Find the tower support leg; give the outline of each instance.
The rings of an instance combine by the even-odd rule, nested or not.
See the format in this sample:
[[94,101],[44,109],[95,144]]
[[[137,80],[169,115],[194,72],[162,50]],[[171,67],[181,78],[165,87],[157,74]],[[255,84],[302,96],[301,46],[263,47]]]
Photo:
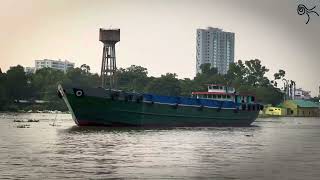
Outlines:
[[109,82],[108,88],[113,89],[117,88],[116,85],[116,63],[115,48],[115,44],[104,44],[102,58],[101,75],[101,79],[102,85],[100,85],[104,88],[107,88],[107,80],[108,78]]

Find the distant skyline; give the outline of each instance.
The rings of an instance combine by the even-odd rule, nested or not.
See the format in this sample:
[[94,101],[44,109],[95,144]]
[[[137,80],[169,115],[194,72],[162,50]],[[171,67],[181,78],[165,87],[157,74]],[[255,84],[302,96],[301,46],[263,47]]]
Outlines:
[[99,28],[121,28],[121,41],[116,45],[117,63],[118,67],[127,67],[133,64],[148,68],[149,76],[159,76],[168,72],[177,73],[179,78],[191,78],[195,77],[196,53],[196,29],[211,26],[235,33],[235,61],[240,60],[260,59],[265,66],[270,69],[269,78],[280,69],[286,70],[286,79],[291,79],[297,81],[297,87],[312,91],[313,96],[318,95],[318,88],[320,84],[320,17],[311,14],[309,23],[305,24],[307,16],[297,14],[297,7],[301,2],[310,8],[316,6],[314,10],[320,13],[320,0],[272,0],[266,1],[244,0],[201,0],[197,1],[185,0],[157,0],[153,1],[145,0],[124,0],[120,1],[104,0],[75,0],[71,1],[59,0],[0,0],[0,20],[1,24],[0,39],[0,67],[3,71],[7,71],[9,67],[19,64],[25,66],[34,66],[34,59],[67,59],[79,66],[83,64],[89,64],[92,72],[100,73],[102,50],[102,43],[98,41]]

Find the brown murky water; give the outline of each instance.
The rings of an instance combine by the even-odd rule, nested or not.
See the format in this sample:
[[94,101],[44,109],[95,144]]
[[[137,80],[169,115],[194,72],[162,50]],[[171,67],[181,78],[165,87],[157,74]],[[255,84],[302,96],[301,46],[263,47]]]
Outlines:
[[[258,119],[252,127],[238,128],[181,128],[159,129],[135,129],[123,128],[119,129],[99,128],[85,128],[75,126],[69,114],[0,114],[0,179],[104,179],[108,178],[143,179],[168,179],[172,178],[207,179],[320,179],[320,118],[282,118]],[[26,121],[30,119],[37,119],[41,122],[12,122],[16,120],[22,120]],[[29,128],[17,128],[18,125],[30,124]],[[57,126],[50,126],[54,121]]]

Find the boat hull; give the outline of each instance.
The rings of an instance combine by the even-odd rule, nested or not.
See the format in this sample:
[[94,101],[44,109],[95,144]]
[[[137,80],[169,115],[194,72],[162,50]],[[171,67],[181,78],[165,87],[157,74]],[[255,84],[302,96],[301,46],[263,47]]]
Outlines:
[[116,127],[123,126],[127,127],[131,126],[138,127],[187,127],[226,126],[248,126],[258,117],[258,111],[243,111],[236,108],[212,108],[200,106],[194,106],[179,104],[160,103],[147,101],[130,101],[111,98],[108,94],[107,90],[99,88],[80,88],[84,91],[82,96],[77,96],[74,90],[76,88],[66,88],[59,85],[58,89],[61,96],[67,105],[76,124],[80,126],[107,126]]

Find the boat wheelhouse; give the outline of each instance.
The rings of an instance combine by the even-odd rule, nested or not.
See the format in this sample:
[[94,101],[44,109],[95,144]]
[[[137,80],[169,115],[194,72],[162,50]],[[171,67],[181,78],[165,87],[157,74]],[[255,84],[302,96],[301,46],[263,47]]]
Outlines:
[[220,84],[208,84],[208,91],[204,91],[192,92],[192,97],[194,97],[198,99],[210,99],[224,101],[232,101],[236,103],[255,103],[255,96],[250,94],[240,94],[236,92],[235,88]]

